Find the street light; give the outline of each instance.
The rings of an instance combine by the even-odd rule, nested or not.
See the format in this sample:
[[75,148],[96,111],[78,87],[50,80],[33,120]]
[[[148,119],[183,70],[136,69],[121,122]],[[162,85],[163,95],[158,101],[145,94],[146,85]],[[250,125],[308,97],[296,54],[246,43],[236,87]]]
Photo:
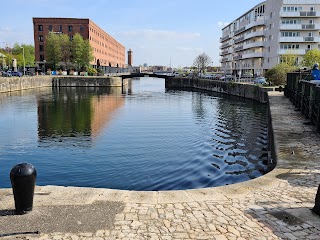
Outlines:
[[44,75],[46,75],[45,72],[46,74],[45,70],[46,70],[45,66],[46,62],[46,60],[43,60],[44,66]]
[[25,75],[25,60],[24,47],[21,46],[21,47],[23,51],[23,75]]

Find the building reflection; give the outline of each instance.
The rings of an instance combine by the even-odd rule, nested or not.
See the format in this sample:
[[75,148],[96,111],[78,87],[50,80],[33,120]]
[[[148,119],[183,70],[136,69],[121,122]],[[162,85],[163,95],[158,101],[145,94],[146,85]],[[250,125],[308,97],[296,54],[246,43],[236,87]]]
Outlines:
[[53,89],[52,94],[42,95],[37,98],[38,106],[38,139],[42,146],[49,146],[53,144],[58,145],[67,143],[73,145],[77,145],[90,146],[93,139],[97,137],[102,130],[106,127],[111,120],[114,113],[123,106],[125,100],[122,94],[123,89],[114,87],[115,88],[63,88]]

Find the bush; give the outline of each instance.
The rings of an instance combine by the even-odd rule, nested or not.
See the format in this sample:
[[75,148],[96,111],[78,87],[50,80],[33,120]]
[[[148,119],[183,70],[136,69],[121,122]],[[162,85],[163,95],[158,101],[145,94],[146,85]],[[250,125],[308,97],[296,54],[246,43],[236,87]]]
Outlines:
[[266,76],[269,82],[270,80],[273,84],[274,85],[282,85],[286,84],[287,77],[287,73],[291,72],[295,70],[295,67],[289,65],[285,63],[281,63],[279,64],[278,64],[274,67],[266,72],[265,76]]
[[97,69],[90,67],[88,67],[87,70],[89,76],[96,76],[98,72]]

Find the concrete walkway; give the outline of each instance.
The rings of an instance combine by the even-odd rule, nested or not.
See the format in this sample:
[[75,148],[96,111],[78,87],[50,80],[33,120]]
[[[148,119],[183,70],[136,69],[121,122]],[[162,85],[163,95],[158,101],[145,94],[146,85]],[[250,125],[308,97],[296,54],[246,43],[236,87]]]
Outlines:
[[320,138],[306,125],[302,123],[307,122],[299,112],[294,112],[294,106],[280,93],[272,92],[270,98],[271,111],[277,149],[278,161],[277,168],[269,174],[247,182],[221,187],[182,191],[148,192],[121,191],[117,190],[46,186],[36,188],[34,210],[28,214],[19,216],[13,215],[14,203],[11,189],[0,189],[0,239],[92,239],[96,240],[109,239],[226,239],[320,239],[320,216],[314,215],[310,210],[314,205],[315,197],[320,181]]

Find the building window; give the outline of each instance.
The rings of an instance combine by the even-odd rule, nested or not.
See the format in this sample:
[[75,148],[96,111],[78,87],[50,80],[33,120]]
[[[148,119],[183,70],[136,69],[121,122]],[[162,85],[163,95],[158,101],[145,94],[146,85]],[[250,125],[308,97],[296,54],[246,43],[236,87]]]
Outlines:
[[48,30],[51,32],[53,29],[52,25],[49,25]]
[[43,36],[41,35],[39,35],[39,42],[43,42]]
[[73,39],[73,36],[69,36],[70,41],[74,40]]
[[38,25],[38,31],[42,32],[43,30],[43,25]]
[[40,61],[43,61],[44,59],[44,55],[40,55]]
[[43,45],[39,45],[39,51],[42,52],[44,51],[44,46]]
[[73,31],[73,26],[69,25],[71,26],[68,26],[68,31],[71,32]]
[[84,29],[83,26],[80,26],[80,30],[82,33]]
[[62,32],[62,25],[59,25],[58,32]]

